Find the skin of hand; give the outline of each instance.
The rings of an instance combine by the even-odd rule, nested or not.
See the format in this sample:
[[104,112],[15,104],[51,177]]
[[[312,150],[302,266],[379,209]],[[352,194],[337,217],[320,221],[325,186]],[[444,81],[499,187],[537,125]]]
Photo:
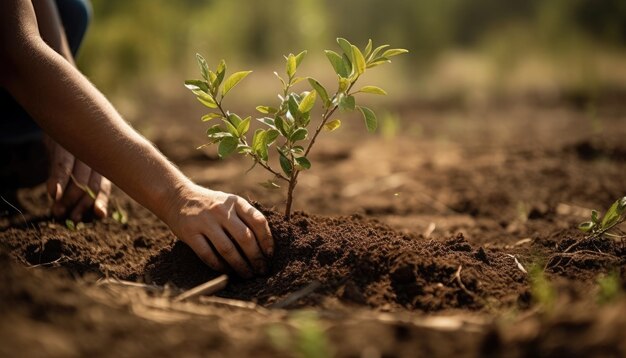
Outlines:
[[186,243],[210,266],[218,270],[226,271],[230,268],[243,277],[265,272],[265,262],[273,253],[273,241],[267,221],[260,212],[240,197],[200,187],[189,180],[148,141],[127,124],[103,95],[69,62],[51,48],[40,35],[33,5],[30,0],[1,0],[0,5],[0,86],[7,89],[12,95],[31,115],[45,132],[82,162],[108,177],[120,188],[166,223],[177,237]]
[[[81,221],[92,208],[96,218],[103,218],[107,216],[107,210],[111,187],[110,181],[76,158],[50,137],[45,135],[44,141],[48,150],[50,167],[50,173],[46,184],[48,193],[53,200],[51,211],[54,216],[62,217],[66,216],[76,222]],[[47,45],[62,56],[73,66],[75,65],[56,6],[53,0],[33,0],[32,4],[37,18],[37,24],[40,35]]]
[[57,217],[67,216],[75,222],[81,221],[92,207],[96,218],[103,218],[107,216],[108,203],[111,190],[111,182],[82,162],[49,137],[45,136],[44,140],[49,153],[50,173],[46,184],[48,193],[53,200],[52,209],[52,214]]

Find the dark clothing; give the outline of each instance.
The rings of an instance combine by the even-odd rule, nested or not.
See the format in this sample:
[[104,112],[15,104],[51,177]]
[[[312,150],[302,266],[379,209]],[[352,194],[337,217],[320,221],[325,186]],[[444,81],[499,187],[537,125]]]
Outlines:
[[[47,173],[47,158],[43,141],[43,133],[36,123],[28,114],[11,96],[6,90],[0,88],[0,193],[13,191],[17,188],[33,186],[45,180]],[[88,0],[55,0],[72,55],[76,55],[86,31],[91,15],[91,7]]]
[[[8,144],[34,140],[41,137],[41,131],[37,125],[28,114],[11,96],[6,90],[0,88],[0,143],[4,143]],[[91,15],[91,7],[88,0],[55,0],[72,55],[76,55],[88,26]],[[0,162],[0,166],[4,166],[6,163]]]

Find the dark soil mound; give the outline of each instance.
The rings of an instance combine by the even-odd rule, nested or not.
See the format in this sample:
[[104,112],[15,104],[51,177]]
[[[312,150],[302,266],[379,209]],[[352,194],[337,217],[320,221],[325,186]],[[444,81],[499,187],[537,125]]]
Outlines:
[[[278,213],[265,210],[277,245],[269,276],[246,281],[235,281],[222,294],[229,297],[256,301],[263,304],[270,304],[280,300],[289,294],[317,282],[321,284],[315,292],[302,300],[308,305],[323,305],[326,299],[335,297],[345,301],[378,307],[415,309],[430,311],[451,308],[482,308],[487,301],[499,301],[507,304],[516,301],[519,295],[525,292],[526,275],[518,269],[513,259],[505,254],[473,248],[461,235],[442,241],[425,239],[419,236],[403,235],[375,221],[365,220],[357,216],[345,217],[319,217],[297,212],[289,223]],[[215,277],[217,273],[206,267],[185,244],[178,242],[150,259],[144,274],[147,279],[160,284],[170,282],[179,287],[189,288]]]

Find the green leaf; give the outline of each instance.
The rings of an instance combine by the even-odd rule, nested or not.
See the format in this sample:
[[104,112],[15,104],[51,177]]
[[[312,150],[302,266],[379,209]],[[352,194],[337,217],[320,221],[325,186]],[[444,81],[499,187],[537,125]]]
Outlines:
[[313,78],[309,77],[308,81],[312,87],[320,96],[320,97],[323,102],[324,106],[326,107],[330,106],[330,99],[328,94],[326,90],[318,81]]
[[625,210],[626,212],[626,197],[624,197],[618,200],[618,212],[620,215],[624,213]]
[[299,169],[310,169],[311,165],[310,161],[305,157],[296,157],[295,160],[298,167],[299,165]]
[[308,132],[306,128],[297,128],[292,134],[289,139],[290,139],[291,142],[294,142],[306,139],[308,134]]
[[602,221],[601,224],[602,229],[606,229],[612,226],[619,221],[620,217],[620,213],[619,213],[618,209],[620,205],[620,200],[618,200],[613,203],[604,216]]
[[209,121],[216,118],[221,118],[222,116],[221,114],[215,113],[210,113],[201,117],[201,120],[204,122]]
[[376,86],[365,86],[362,88],[357,92],[372,94],[383,95],[387,95],[387,92],[380,88]]
[[185,83],[185,87],[192,91],[198,91],[207,92],[207,94],[209,90],[207,81],[197,80],[187,80],[183,83]]
[[584,222],[578,225],[578,229],[583,232],[587,232],[591,231],[594,227],[596,225],[592,222],[591,221],[587,222]]
[[277,130],[273,129],[270,129],[266,131],[266,135],[264,141],[264,142],[266,146],[270,145],[276,140],[279,135],[279,133]]
[[74,222],[70,219],[66,219],[65,224],[67,229],[71,231],[76,231],[76,226]]
[[306,56],[307,52],[306,50],[303,51],[299,53],[299,54],[295,56],[296,63],[296,67],[299,67],[301,63],[305,56]]
[[339,79],[338,92],[345,92],[349,88],[351,81],[346,78],[342,78],[341,76]]
[[375,114],[373,111],[366,107],[358,106],[358,109],[362,112],[365,122],[367,129],[369,132],[373,132],[376,130],[377,126],[377,119]]
[[348,73],[348,78],[353,78],[356,73],[354,69],[352,64],[352,60],[345,54],[343,54],[342,57],[343,66],[346,68],[346,72]]
[[240,154],[252,154],[252,150],[250,146],[243,144],[238,144],[237,148],[237,152]]
[[288,132],[289,128],[287,127],[285,122],[283,118],[278,116],[274,120],[276,127],[282,136],[283,135],[284,137],[288,137]]
[[234,73],[226,79],[222,93],[222,96],[224,96],[234,87],[242,80],[252,72],[253,71],[242,71]]
[[218,87],[219,87],[223,80],[225,75],[226,69],[227,68],[225,60],[222,59],[218,65],[217,69],[216,70],[216,77],[213,81],[213,86],[216,90],[216,92]]
[[300,82],[306,78],[303,77],[295,77],[295,79],[294,77],[290,83],[292,84],[290,85],[294,85]]
[[299,155],[304,153],[304,147],[299,145],[298,145],[291,147],[291,152],[295,154]]
[[236,126],[229,121],[230,120],[223,119],[223,121],[226,125],[226,128],[229,133],[236,137],[240,136],[239,135],[239,131],[238,133]]
[[217,105],[213,98],[209,95],[201,91],[194,91],[194,94],[196,94],[198,101],[207,107],[212,109],[217,108]]
[[291,176],[293,168],[291,161],[279,150],[279,161],[281,168],[283,171],[287,176]]
[[209,138],[211,138],[215,135],[219,133],[223,133],[224,131],[221,125],[217,124],[207,129],[206,133]]
[[592,222],[596,224],[599,223],[599,214],[597,210],[592,210],[591,214],[591,218]]
[[351,111],[355,109],[356,103],[354,96],[350,95],[345,95],[341,97],[338,105],[340,110],[345,111]]
[[250,126],[251,118],[251,116],[248,116],[240,122],[240,123],[237,127],[237,131],[240,137],[244,136],[248,131]]
[[307,113],[311,111],[314,106],[316,99],[317,93],[315,90],[311,90],[313,91],[308,92],[306,96],[302,99],[298,107],[298,111],[301,113]]
[[294,94],[291,94],[288,98],[288,108],[294,120],[299,117],[301,113],[299,111],[299,105]]
[[376,59],[371,61],[372,62],[368,63],[367,68],[372,68],[378,66],[382,64],[389,63],[391,62],[388,58],[384,57],[380,57]]
[[237,148],[239,143],[237,139],[232,137],[226,137],[220,141],[218,148],[218,155],[220,158],[224,158],[233,153]]
[[344,66],[344,62],[343,61],[342,56],[331,50],[325,50],[325,53],[331,64],[336,74],[341,77],[346,78],[350,75],[349,74],[348,69]]
[[257,120],[261,122],[274,129],[276,128],[275,122],[274,118],[266,117],[262,117],[264,118],[257,118]]
[[235,127],[239,126],[239,125],[242,121],[241,117],[234,113],[230,113],[228,116],[228,121]]
[[341,126],[341,120],[337,119],[327,122],[324,126],[324,129],[328,131],[333,131],[337,129]]
[[127,223],[128,221],[128,216],[125,211],[119,208],[112,212],[112,219],[122,225]]
[[256,109],[258,112],[266,114],[274,114],[278,112],[279,111],[277,108],[269,106],[257,106]]
[[364,73],[366,69],[366,64],[365,59],[361,51],[356,46],[352,45],[353,60],[356,71],[358,75],[360,75]]
[[386,44],[379,46],[375,49],[372,52],[368,57],[368,62],[377,57],[381,51],[390,46]]
[[405,49],[389,49],[384,52],[382,56],[383,57],[387,58],[395,56],[402,54],[408,53],[409,51]]
[[198,53],[196,53],[196,58],[203,78],[208,81],[209,80],[208,76],[209,70],[208,65],[206,61],[203,56]]
[[373,44],[371,39],[369,39],[367,44],[365,48],[365,52],[364,54],[366,57],[369,56],[372,50]]
[[252,141],[252,148],[254,152],[259,153],[260,147],[264,145],[264,138],[266,134],[266,131],[262,129],[257,129],[254,133]]
[[352,57],[352,45],[349,41],[344,38],[337,38],[337,42],[343,51],[349,58]]
[[280,189],[280,186],[273,181],[272,180],[268,180],[265,182],[258,183],[262,186],[267,189],[272,189],[270,190],[276,189]]
[[289,54],[287,58],[286,68],[286,72],[289,78],[291,78],[295,75],[297,67],[297,62],[295,57],[293,54]]

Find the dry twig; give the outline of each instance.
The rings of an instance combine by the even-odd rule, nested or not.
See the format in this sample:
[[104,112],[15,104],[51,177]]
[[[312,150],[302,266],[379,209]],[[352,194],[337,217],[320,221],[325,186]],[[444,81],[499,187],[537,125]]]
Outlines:
[[174,302],[178,302],[192,298],[202,295],[211,295],[225,288],[228,282],[228,275],[222,275],[218,277],[205,283],[186,291],[174,298]]

